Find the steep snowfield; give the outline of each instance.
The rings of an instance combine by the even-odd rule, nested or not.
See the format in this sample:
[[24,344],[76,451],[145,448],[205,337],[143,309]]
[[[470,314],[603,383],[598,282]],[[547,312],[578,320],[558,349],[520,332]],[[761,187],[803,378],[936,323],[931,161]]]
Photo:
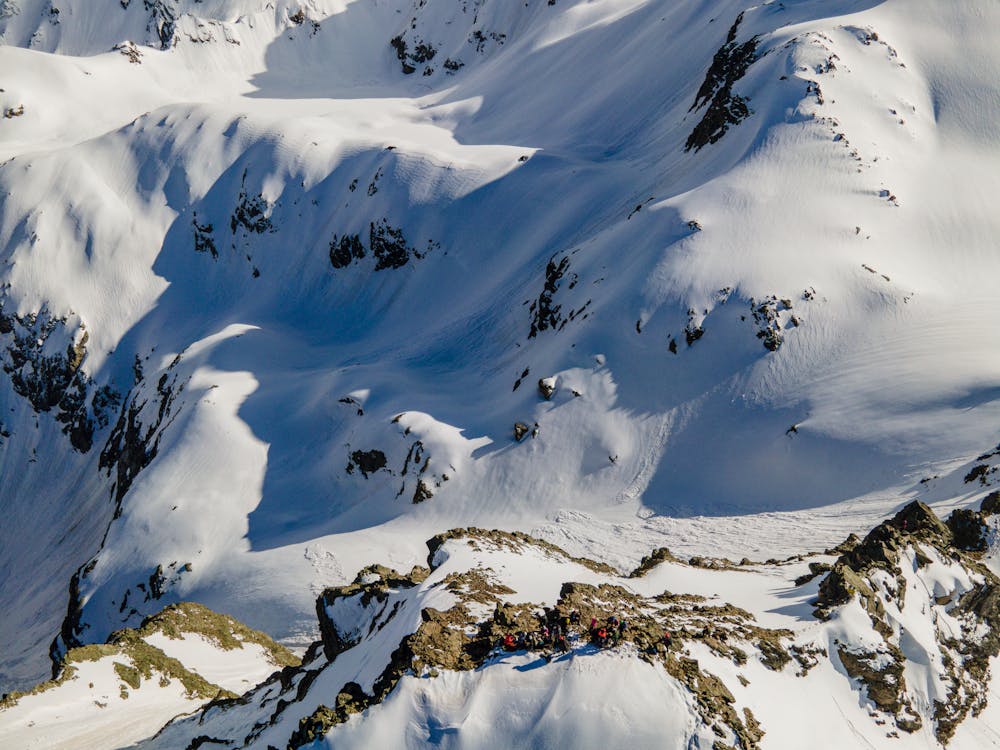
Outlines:
[[[424,539],[449,527],[473,525],[525,530],[626,570],[656,545],[684,553],[762,559],[824,549],[916,496],[943,509],[970,506],[997,483],[997,472],[966,478],[997,443],[1000,391],[998,150],[1000,17],[994,4],[913,0],[761,3],[609,0],[512,3],[376,0],[118,2],[3,0],[0,12],[0,247],[3,253],[0,406],[0,690],[31,685],[48,671],[47,650],[102,641],[173,601],[197,600],[302,647],[315,638],[314,596],[374,561],[405,570],[424,558]],[[580,679],[570,666],[564,679],[538,674],[538,690]],[[508,677],[483,677],[487,694]]]

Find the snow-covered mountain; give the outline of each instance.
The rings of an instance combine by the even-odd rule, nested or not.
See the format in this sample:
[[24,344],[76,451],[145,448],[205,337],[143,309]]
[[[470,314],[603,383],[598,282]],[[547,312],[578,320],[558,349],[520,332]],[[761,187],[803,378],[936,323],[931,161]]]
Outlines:
[[[1000,247],[1000,135],[1000,9],[987,2],[641,0],[0,0],[0,518],[0,692],[23,690],[71,664],[67,656],[140,630],[167,605],[195,601],[303,650],[322,635],[327,648],[237,705],[190,721],[222,723],[208,735],[285,747],[307,717],[347,689],[341,720],[359,747],[415,726],[405,743],[474,747],[564,743],[615,731],[579,720],[569,735],[561,712],[589,705],[588,674],[608,685],[648,685],[648,700],[677,709],[663,724],[641,724],[642,703],[618,716],[677,747],[794,747],[807,707],[834,695],[813,726],[817,743],[996,743],[1000,727],[986,708],[953,697],[988,694],[990,642],[976,664],[952,640],[990,627],[994,558],[989,514],[971,544],[951,526],[916,546],[897,522],[890,560],[842,563],[866,580],[831,600],[835,574],[795,586],[811,557],[873,527],[917,499],[954,525],[1000,486]],[[646,612],[661,594],[715,596],[739,610],[741,654],[763,654],[756,628],[785,633],[764,639],[821,666],[796,684],[779,666],[774,689],[804,708],[763,707],[772,670],[738,679],[731,651],[683,645],[756,719],[709,711],[667,653],[585,651],[534,670],[531,656],[419,659],[442,676],[427,682],[391,655],[422,626],[483,628],[485,608],[442,623],[419,613],[454,611],[454,580],[492,567],[478,606],[557,604],[562,584],[621,587]],[[384,586],[397,609],[347,608],[347,624],[316,600],[373,564],[386,567],[357,586]],[[421,581],[395,573],[426,564],[428,538],[469,526],[532,534],[483,550],[454,540]],[[712,572],[668,561],[639,584],[621,579],[658,547],[680,556],[773,562]],[[863,681],[873,665],[898,666],[907,686],[887,697]],[[505,721],[488,697],[523,689],[508,734],[482,734]],[[183,748],[201,735],[182,720],[150,742]],[[913,603],[898,593],[912,584],[936,592]],[[969,707],[962,715],[938,713],[935,701]],[[0,738],[16,718],[0,710]],[[328,644],[352,632],[343,655]],[[406,612],[381,630],[386,612]]]

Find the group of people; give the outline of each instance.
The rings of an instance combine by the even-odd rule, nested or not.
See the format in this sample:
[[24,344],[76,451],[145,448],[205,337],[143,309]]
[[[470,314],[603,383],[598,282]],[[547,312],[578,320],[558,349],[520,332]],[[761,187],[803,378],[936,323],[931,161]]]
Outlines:
[[599,623],[596,617],[592,618],[589,631],[591,643],[600,648],[604,648],[610,646],[617,646],[623,638],[628,626],[627,621],[614,615],[610,615],[605,624]]
[[[537,629],[526,631],[521,630],[505,634],[498,646],[509,652],[528,650],[550,650],[553,653],[569,651],[569,639],[577,640],[582,633],[580,612],[574,609],[567,615],[556,609],[545,607],[543,613],[537,615],[539,621]],[[612,614],[603,622],[592,616],[587,632],[590,643],[598,648],[606,648],[618,646],[625,637],[629,627],[628,622],[624,619]],[[653,651],[661,648],[670,649],[672,644],[671,632],[665,630],[658,644],[650,647]]]
[[565,652],[569,650],[568,639],[571,635],[573,626],[578,626],[580,621],[580,614],[576,609],[567,615],[563,615],[557,610],[546,607],[543,613],[538,615],[539,623],[536,629],[529,631],[518,631],[514,633],[509,633],[504,636],[500,645],[507,651],[532,650],[550,648],[556,652]]

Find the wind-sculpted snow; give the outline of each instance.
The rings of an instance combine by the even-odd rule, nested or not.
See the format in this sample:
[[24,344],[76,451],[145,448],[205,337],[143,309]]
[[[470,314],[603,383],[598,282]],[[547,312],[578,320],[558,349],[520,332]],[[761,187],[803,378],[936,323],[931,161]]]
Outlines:
[[[71,357],[75,327],[46,345],[70,366],[25,396],[41,370],[22,363],[0,381],[0,511],[0,687],[25,686],[47,672],[46,650],[100,642],[171,603],[195,599],[302,646],[314,639],[314,596],[372,562],[407,571],[423,557],[423,539],[450,527],[476,525],[536,531],[570,548],[629,568],[654,546],[764,559],[830,546],[915,497],[947,507],[968,506],[995,489],[989,468],[962,482],[997,441],[1000,345],[996,329],[1000,215],[992,206],[1000,165],[992,90],[1000,40],[995,9],[974,4],[857,0],[748,4],[716,1],[343,2],[5,0],[0,6],[0,246],[5,315],[16,321],[65,320],[87,333],[86,358]],[[657,671],[664,695],[680,689]]]

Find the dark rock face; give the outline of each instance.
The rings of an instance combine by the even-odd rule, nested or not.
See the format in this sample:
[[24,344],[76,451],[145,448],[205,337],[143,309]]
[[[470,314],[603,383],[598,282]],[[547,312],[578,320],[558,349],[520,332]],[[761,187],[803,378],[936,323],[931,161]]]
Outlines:
[[423,479],[419,479],[417,483],[412,500],[412,504],[418,504],[430,499],[433,495],[433,488]]
[[685,151],[698,150],[721,139],[731,126],[737,125],[751,114],[747,98],[734,93],[733,88],[757,58],[758,37],[753,38],[741,44],[736,43],[737,32],[743,19],[741,12],[729,30],[726,43],[716,52],[711,65],[690,109],[694,111],[707,106],[701,119],[689,136],[686,142]]
[[409,244],[401,228],[392,226],[385,217],[375,222],[370,222],[369,229],[367,250],[358,234],[334,235],[329,246],[330,263],[334,269],[343,269],[367,256],[369,249],[375,260],[374,271],[402,268],[412,259],[421,260],[431,251],[438,248],[439,244],[429,240],[424,250],[420,250]]
[[955,509],[947,520],[948,527],[952,533],[954,546],[967,551],[982,551],[986,549],[986,542],[987,528],[979,513],[966,509]]
[[366,253],[358,234],[352,234],[339,237],[335,235],[331,241],[329,252],[331,264],[335,269],[343,268],[349,265],[353,261],[365,257]]
[[540,395],[546,400],[550,400],[555,392],[555,386],[552,378],[543,378],[538,380],[538,390]]
[[209,253],[213,259],[218,259],[218,252],[213,235],[214,228],[211,223],[199,224],[196,215],[192,219],[194,242],[194,248],[196,252]]
[[1000,490],[989,493],[981,502],[981,515],[993,515],[1000,514]]
[[378,224],[370,223],[369,242],[372,253],[376,259],[375,271],[382,270],[389,268],[397,269],[406,264],[412,254],[416,257],[423,257],[408,245],[401,229],[397,227],[390,226],[386,220],[382,219]]
[[352,473],[355,466],[360,470],[363,476],[367,479],[369,475],[383,468],[387,465],[387,460],[385,455],[382,451],[373,449],[368,451],[355,450],[350,456],[350,462],[347,469],[348,473]]
[[139,384],[123,405],[117,421],[99,457],[99,468],[106,471],[109,476],[114,472],[115,479],[112,489],[112,498],[115,503],[115,519],[121,515],[122,501],[135,478],[156,456],[163,431],[173,420],[173,404],[180,387],[175,376],[166,371],[161,376],[155,388],[156,409],[146,409],[149,402]]
[[[6,345],[0,352],[0,365],[9,378],[14,392],[27,400],[36,413],[54,412],[55,419],[63,425],[62,432],[67,435],[74,450],[85,454],[91,448],[95,432],[107,426],[110,415],[120,402],[120,395],[110,386],[99,386],[80,369],[87,354],[88,333],[81,326],[82,336],[69,330],[66,318],[55,318],[46,309],[25,315],[5,314],[0,301],[0,334]],[[64,351],[54,344],[61,339],[68,340]]]
[[555,297],[558,291],[564,288],[568,290],[574,289],[578,282],[578,275],[570,270],[570,261],[568,256],[563,256],[558,261],[554,255],[546,265],[543,289],[537,299],[530,301],[529,311],[532,316],[528,338],[535,338],[539,332],[550,330],[556,331],[564,329],[565,325],[584,313],[591,303],[590,299],[579,308],[563,314],[562,305],[555,302]]
[[[230,219],[230,228],[234,235],[241,226],[247,232],[259,234],[273,230],[272,222],[267,214],[270,205],[260,194],[254,195],[249,194],[244,186],[240,192],[237,205]],[[246,177],[246,172],[243,173],[244,184]]]

